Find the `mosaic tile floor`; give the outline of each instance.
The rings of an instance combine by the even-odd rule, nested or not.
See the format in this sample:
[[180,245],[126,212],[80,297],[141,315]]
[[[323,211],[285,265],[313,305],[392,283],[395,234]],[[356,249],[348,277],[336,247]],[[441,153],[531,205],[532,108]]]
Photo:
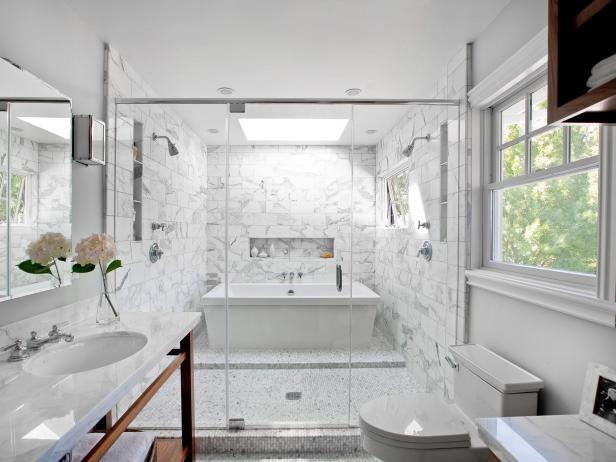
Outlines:
[[[231,367],[239,369],[268,367],[293,369],[298,368],[340,367],[344,368],[348,367],[349,355],[348,349],[281,350],[256,350],[233,350],[230,354]],[[379,336],[372,336],[369,348],[355,348],[350,356],[354,367],[405,367],[405,361],[400,353],[392,349],[391,343]],[[207,336],[204,332],[195,338],[195,362],[198,368],[224,368],[225,356],[223,350],[214,350],[207,347]]]
[[259,461],[263,462],[274,461],[296,461],[327,462],[375,462],[380,460],[364,453],[359,453],[355,454],[341,454],[337,455],[333,454],[321,455],[310,454],[293,456],[295,458],[288,458],[288,456],[277,454],[258,454],[252,455],[222,454],[200,455],[196,458],[197,462],[213,462],[234,460],[249,461]]
[[[348,399],[349,373],[347,369],[333,368],[311,369],[235,369],[229,371],[230,389],[230,418],[241,417],[245,419],[246,425],[283,427],[297,425],[315,426],[328,425],[348,425]],[[417,391],[418,387],[408,374],[406,368],[382,368],[353,368],[351,375],[351,397],[350,424],[356,426],[358,410],[364,402],[381,395]],[[225,427],[225,371],[212,369],[195,370],[195,397],[196,423],[198,427],[215,428]],[[171,428],[180,427],[179,377],[175,374],[139,415],[132,425],[138,427]],[[287,392],[301,392],[301,398],[296,400],[287,399]]]

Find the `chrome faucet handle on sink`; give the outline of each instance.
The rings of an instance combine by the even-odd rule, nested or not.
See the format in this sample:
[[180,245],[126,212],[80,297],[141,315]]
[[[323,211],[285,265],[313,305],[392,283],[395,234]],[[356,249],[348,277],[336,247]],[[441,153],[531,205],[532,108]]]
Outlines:
[[62,337],[67,342],[71,342],[74,340],[74,336],[72,334],[64,333],[59,329],[58,325],[53,325],[51,330],[48,334],[48,343],[55,343],[59,342]]
[[11,344],[0,349],[3,351],[11,350],[11,353],[8,359],[9,362],[16,362],[21,361],[29,357],[30,355],[26,346],[24,345],[22,340],[18,339]]

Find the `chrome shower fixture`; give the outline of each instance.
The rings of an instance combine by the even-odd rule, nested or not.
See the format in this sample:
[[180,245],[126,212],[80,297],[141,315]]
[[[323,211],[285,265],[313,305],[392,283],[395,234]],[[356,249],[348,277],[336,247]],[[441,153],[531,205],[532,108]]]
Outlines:
[[160,136],[155,133],[152,133],[152,138],[155,142],[158,139],[166,139],[167,141],[169,154],[170,156],[174,156],[178,154],[179,152],[175,144],[166,136]]
[[410,157],[414,149],[415,143],[416,141],[420,140],[424,140],[428,142],[429,142],[431,138],[430,134],[425,135],[427,136],[419,137],[414,137],[411,142],[402,153],[404,157]]

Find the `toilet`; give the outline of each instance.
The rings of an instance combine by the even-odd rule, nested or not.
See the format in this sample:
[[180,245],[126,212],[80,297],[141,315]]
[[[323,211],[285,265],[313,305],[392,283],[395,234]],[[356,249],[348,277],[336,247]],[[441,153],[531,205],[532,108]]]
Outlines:
[[454,403],[448,403],[439,394],[419,393],[381,397],[365,403],[360,410],[359,419],[364,449],[374,456],[386,462],[446,462],[487,461],[489,452],[485,444],[479,437],[474,419],[480,417],[496,417],[536,415],[538,392],[544,385],[542,380],[480,345],[452,345],[449,350],[455,361],[450,362],[455,366],[454,377]]

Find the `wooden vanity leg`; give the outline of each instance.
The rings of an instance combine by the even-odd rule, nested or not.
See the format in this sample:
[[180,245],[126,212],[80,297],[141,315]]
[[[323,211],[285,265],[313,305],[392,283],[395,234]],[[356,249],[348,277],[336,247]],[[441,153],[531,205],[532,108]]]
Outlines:
[[195,435],[194,430],[195,426],[194,407],[193,359],[193,340],[192,331],[180,341],[180,351],[186,353],[186,358],[182,363],[180,368],[181,382],[181,404],[182,426],[182,445],[187,452],[185,462],[193,462],[195,459]]

